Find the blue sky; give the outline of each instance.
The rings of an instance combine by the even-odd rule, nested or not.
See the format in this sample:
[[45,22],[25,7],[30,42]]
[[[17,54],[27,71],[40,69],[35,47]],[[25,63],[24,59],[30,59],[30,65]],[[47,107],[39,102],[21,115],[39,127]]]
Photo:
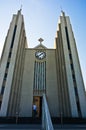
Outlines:
[[2,49],[5,39],[9,25],[12,19],[12,15],[16,13],[17,13],[18,9],[20,9],[22,3],[22,13],[24,16],[25,25],[27,38],[28,44],[29,47],[33,47],[37,45],[38,44],[38,40],[41,36],[44,40],[43,44],[47,47],[51,49],[54,45],[54,39],[56,34],[58,19],[61,13],[61,8],[64,12],[65,10],[66,15],[69,15],[70,17],[71,22],[75,38],[77,47],[82,71],[85,85],[86,87],[86,53],[85,55],[86,47],[86,39],[85,41],[86,35],[86,25],[85,27],[86,21],[86,13],[85,15],[86,9],[86,0],[7,0],[8,1],[4,0],[0,1],[0,55],[2,50]]

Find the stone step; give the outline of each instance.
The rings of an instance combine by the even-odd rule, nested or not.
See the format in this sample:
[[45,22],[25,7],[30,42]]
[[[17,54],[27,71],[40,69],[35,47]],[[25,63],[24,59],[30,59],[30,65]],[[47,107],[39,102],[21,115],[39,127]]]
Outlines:
[[41,125],[39,124],[28,124],[30,125],[22,124],[5,124],[1,125],[0,123],[0,130],[41,130]]
[[70,124],[61,125],[57,124],[59,125],[54,125],[54,129],[57,130],[86,130],[86,125],[84,124],[79,124],[81,125],[77,124],[72,124],[68,125]]
[[41,122],[41,118],[25,117],[17,117],[19,118],[13,117],[0,117],[0,124],[17,124],[15,123],[20,124],[41,124],[42,120]]

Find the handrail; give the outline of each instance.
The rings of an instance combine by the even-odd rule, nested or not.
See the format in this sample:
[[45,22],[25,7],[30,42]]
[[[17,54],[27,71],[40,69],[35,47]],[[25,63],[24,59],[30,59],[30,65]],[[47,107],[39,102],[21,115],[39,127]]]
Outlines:
[[47,102],[45,94],[43,94],[42,107],[42,130],[54,130],[53,125],[51,120],[50,113],[49,111]]

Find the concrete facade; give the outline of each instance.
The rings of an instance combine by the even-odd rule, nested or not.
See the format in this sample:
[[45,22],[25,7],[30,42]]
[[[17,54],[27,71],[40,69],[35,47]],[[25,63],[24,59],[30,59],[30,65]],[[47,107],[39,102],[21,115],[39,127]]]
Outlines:
[[[33,95],[34,97],[33,90],[34,74],[34,63],[36,59],[35,56],[35,52],[39,50],[45,50],[45,49],[40,46],[41,47],[39,47],[35,49],[25,49],[25,60],[23,76],[22,85],[22,90],[20,106],[21,110],[20,111],[20,116],[32,116],[32,111]],[[56,67],[55,56],[55,50],[53,49],[46,49],[46,79],[47,79],[46,82],[46,93],[48,100],[49,106],[51,113],[52,116],[56,116],[57,113],[57,116],[59,112],[58,111],[58,97],[57,99],[57,101],[56,106],[53,101],[54,101],[56,96],[57,98],[58,96],[57,83]],[[38,60],[38,62],[42,62],[40,61]],[[38,94],[39,96],[41,95],[39,94]],[[53,65],[53,70],[52,68]],[[51,74],[52,72],[52,76]],[[27,103],[26,101],[27,99]]]
[[43,44],[39,44],[39,45],[33,48],[28,48],[27,45],[27,41],[25,31],[23,15],[21,14],[21,10],[19,10],[17,15],[14,15],[8,31],[4,46],[0,63],[0,116],[16,116],[16,114],[21,117],[32,117],[33,115],[32,107],[34,102],[34,98],[38,99],[40,102],[39,104],[40,108],[39,113],[41,110],[41,106],[42,96],[44,92],[46,95],[47,100],[51,116],[54,117],[60,117],[61,115],[64,117],[86,117],[86,99],[85,92],[81,70],[78,57],[76,45],[72,29],[69,18],[68,16],[65,16],[64,12],[62,12],[62,16],[60,16],[57,33],[56,31],[55,46],[57,48],[50,49],[46,48]]

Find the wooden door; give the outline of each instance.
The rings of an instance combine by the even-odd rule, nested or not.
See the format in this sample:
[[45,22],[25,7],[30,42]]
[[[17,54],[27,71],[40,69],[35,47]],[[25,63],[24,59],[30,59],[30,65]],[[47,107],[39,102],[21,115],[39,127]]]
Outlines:
[[37,107],[37,113],[36,117],[39,117],[40,115],[40,97],[38,96],[34,96],[33,99],[33,105],[34,103]]

